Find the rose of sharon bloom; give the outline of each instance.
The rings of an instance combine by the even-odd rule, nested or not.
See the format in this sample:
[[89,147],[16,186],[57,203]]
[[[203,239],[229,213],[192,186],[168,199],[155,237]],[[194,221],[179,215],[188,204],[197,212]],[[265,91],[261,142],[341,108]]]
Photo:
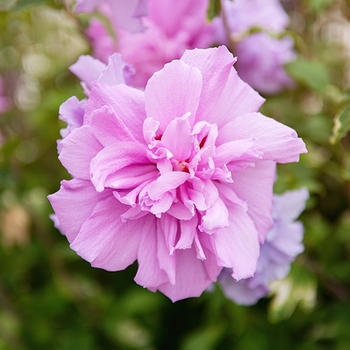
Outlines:
[[148,0],[77,0],[77,4],[76,12],[79,13],[83,12],[90,13],[98,9],[108,14],[115,25],[119,27],[123,28],[131,32],[136,32],[144,30],[141,17],[147,15],[147,4]]
[[286,192],[282,195],[274,195],[273,212],[274,226],[269,230],[264,243],[261,247],[256,271],[253,277],[236,282],[231,277],[229,271],[222,270],[218,281],[222,287],[224,294],[236,303],[242,305],[250,305],[254,304],[261,298],[265,296],[270,292],[269,285],[272,282],[286,277],[290,270],[290,266],[297,255],[301,253],[304,249],[302,242],[304,230],[303,226],[301,222],[295,221],[304,209],[306,200],[308,199],[308,191],[304,188],[298,190]]
[[194,0],[190,1],[184,0],[149,0],[148,5],[148,16],[144,17],[143,20],[146,30],[142,32],[136,33],[120,29],[120,26],[115,25],[115,21],[111,17],[111,23],[116,35],[116,39],[111,37],[104,25],[96,19],[91,22],[87,32],[93,48],[94,56],[103,61],[107,62],[110,55],[116,51],[122,54],[124,60],[131,64],[135,67],[136,73],[131,81],[132,86],[144,88],[149,78],[157,71],[163,68],[164,64],[176,59],[180,58],[186,49],[201,48],[207,48],[213,44],[215,36],[214,23],[208,23],[207,18],[207,9],[209,4],[209,0]]
[[[276,162],[284,163],[298,161],[300,153],[306,153],[305,145],[294,130],[257,112],[264,100],[239,78],[233,66],[235,60],[225,47],[203,50],[199,49],[186,51],[182,57],[167,64],[150,78],[144,92],[126,85],[124,75],[125,66],[116,53],[94,83],[87,81],[89,95],[84,105],[78,105],[77,113],[81,116],[81,108],[85,110],[81,126],[75,125],[60,143],[59,159],[74,178],[69,181],[62,181],[60,191],[48,197],[57,216],[56,223],[67,237],[72,249],[94,266],[111,271],[123,270],[137,259],[138,269],[135,279],[137,283],[153,291],[159,290],[174,301],[184,298],[198,296],[216,279],[222,268],[229,268],[235,280],[252,277],[256,269],[260,246],[272,224],[272,192]],[[65,115],[69,120],[75,112],[64,110]]]
[[[289,37],[284,37],[278,40],[277,35],[282,34],[289,23],[289,18],[278,0],[222,0],[222,7],[224,22],[227,26],[235,45],[233,51],[238,58],[237,67],[240,76],[254,88],[263,93],[270,94],[278,93],[285,88],[293,86],[293,81],[284,69],[285,64],[295,60],[296,56],[293,50],[293,40]],[[262,31],[258,33],[248,34],[249,30],[254,28],[258,28]]]

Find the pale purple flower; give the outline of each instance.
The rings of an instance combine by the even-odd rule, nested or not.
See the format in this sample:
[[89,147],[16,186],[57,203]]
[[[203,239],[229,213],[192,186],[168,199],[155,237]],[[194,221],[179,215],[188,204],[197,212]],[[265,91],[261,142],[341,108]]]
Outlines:
[[[253,277],[259,255],[259,248],[272,224],[272,192],[276,164],[297,161],[300,153],[306,153],[305,145],[294,130],[257,112],[264,99],[239,78],[233,66],[235,60],[224,46],[218,48],[189,50],[179,59],[167,64],[150,78],[144,91],[125,85],[125,65],[117,54],[112,56],[108,65],[93,82],[87,74],[84,79],[88,97],[84,105],[78,106],[76,118],[65,111],[68,120],[80,120],[82,107],[85,111],[82,118],[60,143],[59,159],[74,178],[69,181],[62,181],[60,191],[48,197],[56,214],[60,229],[66,235],[72,249],[93,266],[112,271],[122,270],[137,260],[139,267],[134,281],[152,291],[160,290],[173,301],[199,295],[216,279],[222,268],[229,268],[235,280]],[[85,64],[82,60],[73,70],[81,72]]]
[[285,30],[289,23],[289,17],[278,0],[236,0],[232,1],[228,0],[222,0],[222,6],[227,23],[229,28],[232,33],[244,33],[254,27],[258,27],[276,33],[280,33]]
[[236,282],[225,269],[222,271],[218,281],[222,288],[225,295],[236,303],[243,305],[250,305],[254,304],[261,298],[267,295],[270,291],[269,286],[271,282],[282,279],[289,273],[291,264],[295,259],[304,249],[302,242],[304,232],[304,228],[301,222],[295,221],[305,208],[305,203],[308,198],[308,191],[304,188],[286,192],[281,195],[274,195],[273,206],[273,216],[274,224],[267,234],[265,241],[260,250],[260,255],[257,264],[257,269],[253,277]]
[[295,84],[284,68],[284,65],[296,59],[296,55],[293,49],[294,42],[290,37],[286,37],[279,39],[274,38],[266,33],[255,33],[247,37],[236,45],[235,52],[239,58],[237,64],[237,69],[241,78],[257,90],[269,94],[278,93],[282,88],[291,87]]
[[[286,64],[296,59],[296,55],[293,49],[293,40],[289,37],[278,38],[285,30],[289,23],[289,18],[278,0],[222,0],[222,6],[224,22],[229,31],[234,44],[233,50],[238,59],[237,69],[240,76],[255,89],[263,93],[270,94],[277,93],[285,88],[293,86],[293,81],[284,68]],[[248,32],[256,27],[261,32],[255,33],[250,33]]]
[[147,6],[148,0],[77,0],[77,4],[76,12],[79,13],[83,12],[88,13],[98,10],[107,14],[111,19],[116,27],[120,27],[134,33],[134,32],[143,31],[144,27],[142,23],[142,17],[146,15],[148,11]]

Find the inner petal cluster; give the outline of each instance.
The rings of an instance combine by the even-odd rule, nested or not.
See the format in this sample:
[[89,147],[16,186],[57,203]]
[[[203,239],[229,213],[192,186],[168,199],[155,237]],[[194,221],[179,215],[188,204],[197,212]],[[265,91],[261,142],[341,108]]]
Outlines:
[[[216,180],[227,182],[232,182],[231,174],[225,164],[215,165],[215,143],[218,133],[217,126],[204,121],[200,121],[191,126],[189,112],[183,116],[172,120],[164,130],[160,130],[158,121],[148,117],[144,122],[143,133],[147,147],[146,152],[150,163],[154,165],[157,170],[154,177],[123,195],[119,191],[115,195],[122,203],[131,205],[131,209],[123,215],[124,220],[137,218],[150,212],[160,218],[164,212],[180,220],[189,220],[199,215],[198,229],[204,232],[211,233],[228,225],[228,211],[219,196],[218,190],[215,184]],[[216,212],[220,208],[222,215],[217,216]],[[215,222],[209,217],[215,217]]]

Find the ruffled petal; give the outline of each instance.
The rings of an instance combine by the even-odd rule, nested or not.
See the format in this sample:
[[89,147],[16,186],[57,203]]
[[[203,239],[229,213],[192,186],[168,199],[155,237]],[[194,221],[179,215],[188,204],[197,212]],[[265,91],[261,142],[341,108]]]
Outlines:
[[160,130],[164,132],[169,123],[175,118],[184,116],[186,113],[190,113],[189,119],[192,126],[195,117],[199,101],[199,97],[202,89],[202,77],[201,73],[197,68],[191,67],[180,61],[173,61],[170,63],[166,64],[162,70],[155,73],[149,80],[145,90],[145,101],[147,116],[156,119],[160,124]]
[[105,84],[94,83],[90,95],[86,108],[85,119],[86,117],[86,123],[90,124],[93,114],[93,112],[105,106],[109,106],[113,110],[113,114],[116,115],[123,125],[133,136],[138,142],[144,142],[142,127],[145,117],[144,94],[142,91],[135,89],[123,84],[112,86]]
[[90,181],[86,181],[78,179],[74,179],[69,181],[62,181],[61,186],[59,191],[53,194],[48,196],[48,198],[56,214],[61,232],[66,235],[69,242],[73,242],[85,221],[89,218],[98,202],[105,199],[106,197],[111,195],[111,191],[106,191],[102,193],[97,193],[92,185]]
[[148,193],[151,199],[155,200],[159,199],[162,195],[168,191],[175,189],[188,180],[190,176],[189,174],[184,172],[175,171],[173,172],[169,172],[162,175],[158,177],[156,181],[152,183],[148,190]]
[[[197,259],[196,255],[196,251],[194,247],[190,249],[180,250],[176,250],[176,282],[174,285],[167,283],[159,286],[158,289],[167,296],[174,302],[181,299],[200,296],[205,289],[214,281],[208,275],[207,268],[202,260]],[[216,267],[214,262],[214,267],[218,275],[220,270]]]
[[265,100],[253,89],[239,78],[236,71],[232,66],[236,60],[224,45],[217,48],[188,50],[183,55],[181,60],[190,65],[197,68],[201,71],[203,78],[203,86],[196,118],[197,121],[204,120],[210,123],[216,124],[220,127],[241,115],[250,112],[256,112]]
[[122,58],[122,55],[118,53],[113,53],[109,58],[107,67],[101,71],[101,73],[97,81],[100,83],[109,85],[114,86],[114,85],[123,84],[127,83],[133,73],[134,75],[134,70],[132,66],[124,62]]
[[59,159],[64,167],[65,167],[72,176],[83,179],[88,180],[90,179],[90,162],[102,148],[102,146],[94,136],[89,126],[83,126],[83,127],[75,129],[65,138],[60,143],[61,153],[60,151]]
[[70,66],[70,71],[80,79],[83,83],[84,90],[87,95],[89,94],[89,89],[91,89],[92,83],[96,81],[99,77],[101,73],[106,67],[104,63],[97,59],[96,59],[89,55],[83,55],[79,57],[77,62]]
[[298,138],[295,130],[259,113],[250,113],[235,119],[235,120],[226,125],[219,133],[218,142],[223,143],[233,139],[245,139],[254,138],[256,142],[253,149],[258,152],[262,152],[263,156],[263,159],[277,161],[275,162],[284,163],[299,161],[299,154],[308,152],[302,139]]
[[229,223],[229,213],[227,208],[222,200],[218,198],[212,207],[210,207],[202,218],[202,222],[199,228],[202,231],[210,234],[214,233],[223,228],[228,227]]
[[114,112],[110,107],[106,105],[101,108],[96,110],[91,113],[90,120],[91,127],[96,138],[100,141],[103,146],[107,146],[115,144],[119,142],[134,142],[136,141],[134,137],[130,131],[123,122]]
[[181,161],[187,160],[190,155],[192,148],[193,141],[194,137],[190,134],[191,130],[190,123],[187,116],[182,118],[177,118],[171,121],[167,127],[161,139],[162,144],[168,149],[170,150],[176,160]]
[[237,280],[252,277],[256,270],[256,266],[259,255],[259,244],[258,233],[251,218],[249,216],[240,206],[234,206],[229,208],[230,217],[229,218],[229,227],[219,230],[214,234],[210,236],[217,260],[218,265],[223,267],[232,268],[232,276]]
[[248,214],[251,218],[255,226],[259,233],[259,237],[260,243],[263,243],[266,235],[268,231],[273,224],[272,216],[273,198],[273,186],[275,178],[276,163],[271,161],[257,161],[254,167],[250,167],[233,173],[232,177],[234,182],[230,185],[239,198],[248,204]]
[[89,218],[84,223],[76,238],[71,244],[71,248],[77,252],[81,257],[90,262],[93,267],[98,267],[110,271],[115,271],[124,269],[135,261],[137,257],[138,248],[142,229],[151,218],[145,217],[125,222],[121,220],[121,215],[129,208],[121,204],[115,197],[111,196],[103,200],[98,202]]
[[134,279],[136,283],[140,285],[153,291],[157,290],[159,285],[169,282],[169,278],[165,272],[160,269],[159,262],[157,256],[157,226],[156,219],[157,218],[153,217],[153,221],[149,220],[145,221],[145,225],[142,229],[142,233],[139,244],[139,249],[137,254],[138,266],[138,270],[136,275]]
[[101,150],[91,162],[91,181],[99,192],[110,185],[114,174],[120,170],[130,165],[137,165],[142,166],[142,164],[149,166],[149,162],[145,154],[145,146],[135,142],[121,142],[116,144],[107,146]]

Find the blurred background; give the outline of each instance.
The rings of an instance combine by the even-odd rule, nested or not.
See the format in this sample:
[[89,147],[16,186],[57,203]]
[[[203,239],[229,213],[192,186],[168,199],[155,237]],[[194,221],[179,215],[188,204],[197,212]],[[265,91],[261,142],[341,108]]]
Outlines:
[[89,53],[91,49],[84,33],[86,17],[73,15],[71,1],[47,0],[0,0],[0,99],[1,103],[0,119],[0,350],[21,349],[85,350],[94,349],[179,349],[183,350],[236,349],[333,349],[346,350],[350,348],[350,141],[347,135],[350,127],[350,4],[344,0],[287,0],[281,1],[292,19],[289,29],[300,57],[286,68],[297,83],[293,90],[268,97],[262,112],[294,128],[306,143],[309,153],[302,156],[300,162],[280,166],[275,191],[279,193],[304,186],[311,193],[306,209],[300,218],[305,227],[305,251],[296,260],[288,277],[272,286],[272,294],[250,307],[238,306],[225,298],[217,286],[202,296],[173,303],[161,293],[153,293],[135,284],[133,278],[137,268],[136,263],[124,271],[113,273],[93,268],[70,250],[67,240],[55,228],[49,216],[53,212],[46,195],[58,191],[60,180],[70,178],[57,159],[56,140],[60,138],[59,130],[66,125],[57,119],[60,104],[73,95],[82,98],[83,93],[78,80],[67,69],[82,54]]

